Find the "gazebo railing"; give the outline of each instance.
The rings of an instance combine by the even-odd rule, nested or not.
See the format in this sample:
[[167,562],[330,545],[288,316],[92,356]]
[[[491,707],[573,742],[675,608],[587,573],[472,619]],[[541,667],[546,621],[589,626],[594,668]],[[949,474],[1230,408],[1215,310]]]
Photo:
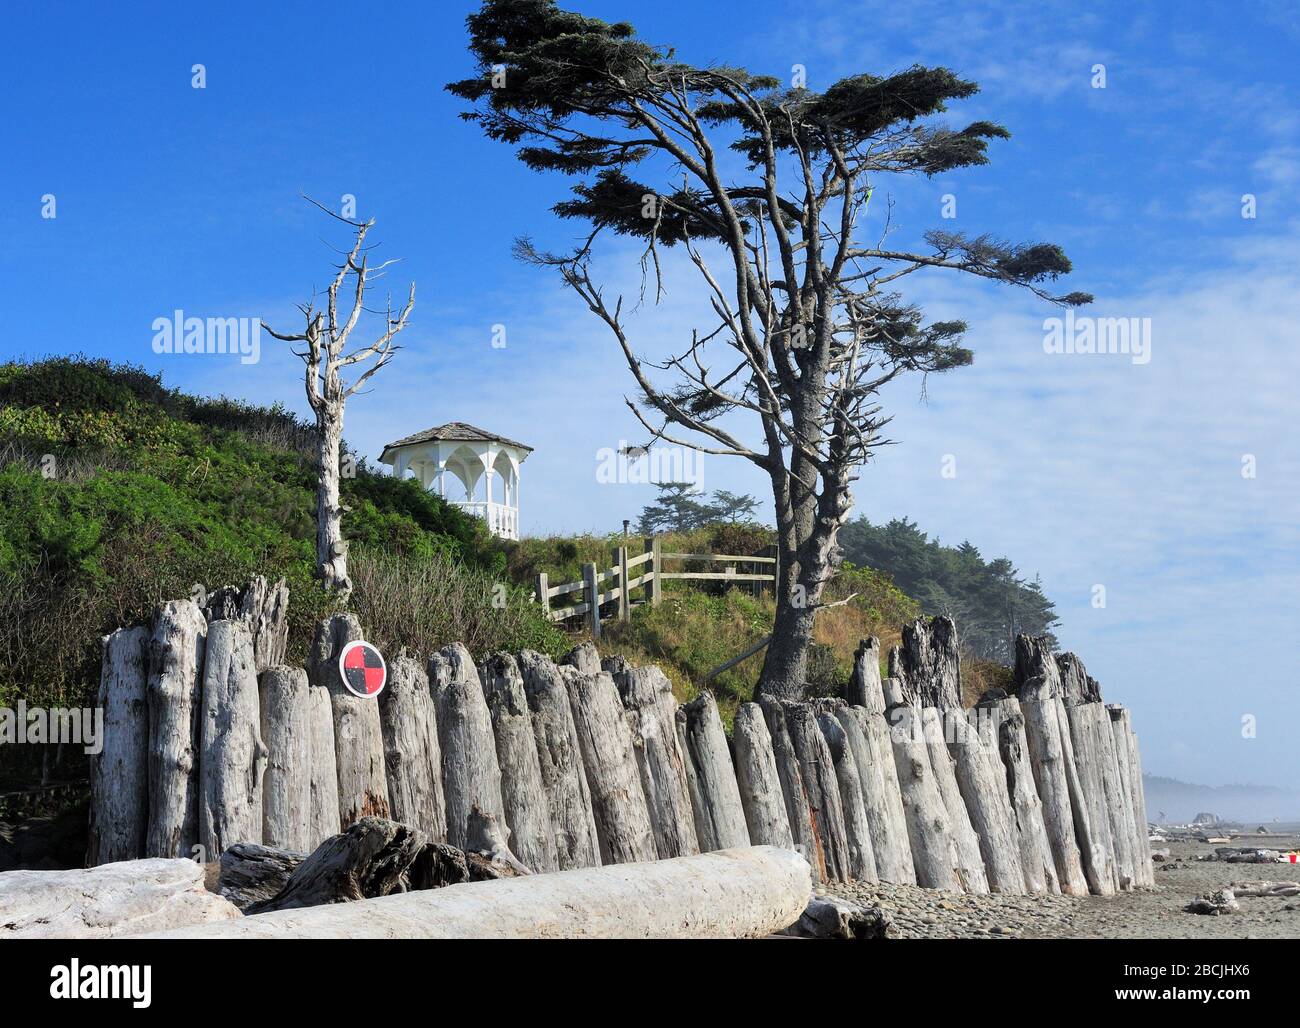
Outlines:
[[519,538],[518,531],[518,509],[500,503],[485,501],[462,501],[448,500],[453,504],[470,514],[484,519],[492,533],[498,537],[515,540]]

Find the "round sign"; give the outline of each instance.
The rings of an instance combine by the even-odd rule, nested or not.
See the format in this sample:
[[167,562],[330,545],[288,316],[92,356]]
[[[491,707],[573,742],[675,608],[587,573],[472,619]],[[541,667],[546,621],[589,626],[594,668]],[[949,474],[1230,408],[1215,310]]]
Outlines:
[[339,668],[341,679],[348,690],[359,697],[368,698],[376,697],[382,690],[386,682],[386,666],[383,656],[376,647],[362,640],[356,640],[345,645],[339,657]]

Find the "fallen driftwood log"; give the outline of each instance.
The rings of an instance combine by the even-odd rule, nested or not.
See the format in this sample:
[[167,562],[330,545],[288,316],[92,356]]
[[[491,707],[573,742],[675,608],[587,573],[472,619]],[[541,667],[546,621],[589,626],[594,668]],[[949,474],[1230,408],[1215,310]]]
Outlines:
[[102,751],[90,757],[90,817],[86,863],[90,866],[138,858],[144,853],[147,829],[148,805],[147,790],[141,786],[147,780],[149,716],[147,704],[148,630],[142,626],[120,629],[103,638],[98,706],[104,711]]
[[316,844],[310,820],[312,780],[310,689],[305,669],[274,665],[264,670],[259,680],[261,734],[269,754],[263,780],[263,827],[261,841],[266,846],[306,852]]
[[658,667],[631,668],[623,661],[607,660],[625,709],[658,854],[662,858],[690,855],[699,851],[692,807],[686,762],[676,731],[676,703],[668,677]]
[[685,739],[698,785],[699,804],[694,811],[697,838],[702,852],[749,845],[750,840],[739,789],[725,734],[715,700],[711,693],[704,692],[683,707],[685,715]]
[[1218,916],[1240,912],[1240,905],[1237,901],[1233,889],[1226,887],[1206,893],[1190,902],[1184,909],[1187,913]]
[[750,838],[753,845],[769,845],[787,849],[794,848],[785,801],[773,751],[771,736],[760,708],[755,702],[740,705],[735,718],[733,736],[734,740],[736,776]]
[[367,816],[387,817],[390,813],[383,738],[378,704],[374,698],[357,696],[347,689],[339,672],[338,659],[346,644],[363,638],[361,626],[353,614],[340,614],[323,620],[318,624],[309,655],[307,669],[311,685],[328,689],[332,714],[340,824],[345,829],[358,819]]
[[421,662],[402,651],[388,663],[388,681],[378,698],[385,757],[385,771],[391,817],[418,830],[434,841],[445,841],[447,834],[446,810],[443,793],[441,751],[427,673]]
[[825,881],[828,877],[826,856],[821,838],[814,826],[813,813],[808,794],[804,787],[802,770],[787,727],[783,701],[760,696],[758,702],[770,734],[774,757],[787,809],[788,819],[795,850],[803,855],[810,865],[816,881]]
[[282,891],[292,874],[307,857],[306,853],[268,845],[237,843],[227,848],[220,856],[217,891],[243,912],[255,904],[271,899]]
[[243,918],[223,926],[202,926],[162,934],[172,938],[745,938],[766,936],[792,925],[806,909],[811,894],[810,867],[797,853],[768,847],[752,847],[671,859],[567,871],[549,875],[460,885],[329,906],[272,912]]
[[814,896],[797,922],[778,934],[799,938],[812,939],[843,939],[848,940],[889,938],[891,921],[881,908],[854,903],[836,896]]
[[519,663],[532,722],[541,775],[554,831],[558,865],[561,870],[600,865],[600,853],[589,788],[567,690],[558,668],[549,658],[534,651],[525,650],[519,654]]
[[149,721],[147,794],[149,805],[145,856],[190,857],[199,841],[198,820],[200,717],[207,623],[197,605],[190,600],[165,602],[157,609],[148,644],[149,652],[147,695]]
[[506,823],[510,830],[510,848],[526,868],[541,873],[559,870],[559,864],[555,846],[555,836],[541,770],[531,716],[520,669],[514,657],[505,652],[490,657],[480,670],[494,732]]
[[50,871],[13,871],[0,873],[0,931],[5,939],[34,938],[109,938],[239,917],[239,910],[229,901],[205,889],[203,864],[183,858],[151,858],[108,863],[84,870]]
[[204,676],[201,737],[199,827],[201,847],[208,859],[215,859],[231,844],[242,842],[262,843],[263,824],[262,787],[268,752],[261,736],[258,688],[251,637],[243,620],[212,621],[208,627]]

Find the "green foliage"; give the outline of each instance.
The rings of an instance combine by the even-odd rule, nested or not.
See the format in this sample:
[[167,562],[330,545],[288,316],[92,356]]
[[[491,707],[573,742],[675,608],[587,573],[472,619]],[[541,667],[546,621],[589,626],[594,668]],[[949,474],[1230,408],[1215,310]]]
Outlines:
[[659,495],[653,503],[643,508],[637,523],[637,530],[645,536],[665,532],[687,532],[707,526],[722,524],[752,524],[758,501],[751,495],[737,495],[723,490],[715,491],[710,499],[690,483],[658,483]]

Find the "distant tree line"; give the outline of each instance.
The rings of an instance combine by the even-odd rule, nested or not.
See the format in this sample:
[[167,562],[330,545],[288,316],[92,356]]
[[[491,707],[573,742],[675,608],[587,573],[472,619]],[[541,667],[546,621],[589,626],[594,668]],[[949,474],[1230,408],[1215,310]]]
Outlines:
[[663,483],[658,485],[659,495],[653,503],[643,508],[637,523],[637,530],[640,534],[649,535],[665,532],[683,532],[717,524],[752,524],[759,503],[752,495],[737,495],[724,490],[716,490],[709,496],[692,483]]

